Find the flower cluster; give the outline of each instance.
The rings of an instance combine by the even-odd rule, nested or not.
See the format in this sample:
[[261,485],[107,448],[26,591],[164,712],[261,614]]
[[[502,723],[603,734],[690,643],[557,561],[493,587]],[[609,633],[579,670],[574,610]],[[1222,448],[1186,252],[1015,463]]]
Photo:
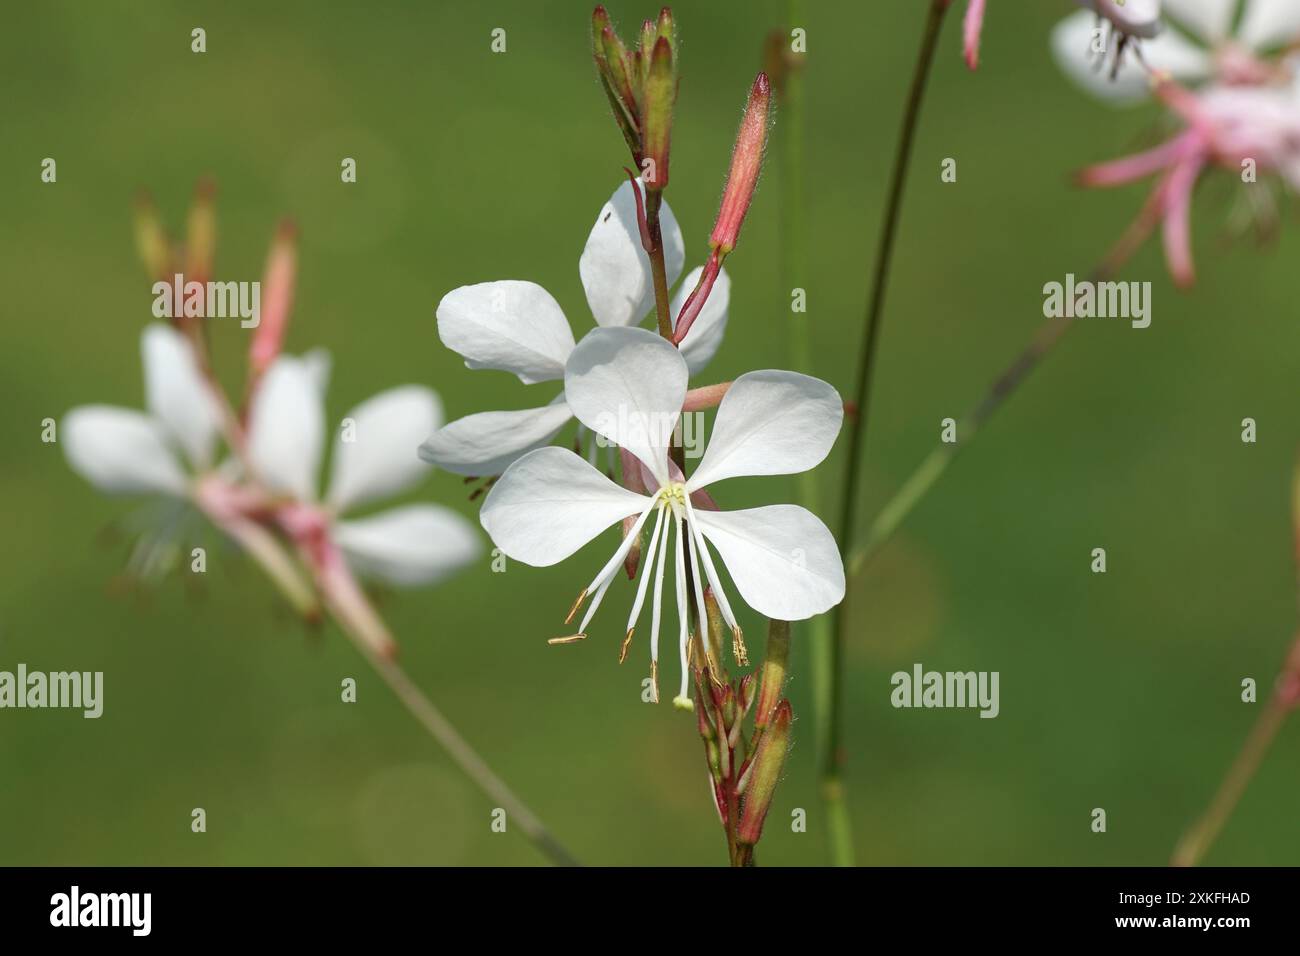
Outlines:
[[1270,224],[1275,216],[1272,190],[1256,185],[1261,176],[1274,178],[1283,189],[1300,190],[1300,77],[1293,45],[1300,39],[1300,4],[1283,0],[1164,0],[1164,5],[1126,3],[1126,9],[1152,19],[1138,58],[1100,70],[1097,60],[1104,52],[1090,14],[1083,11],[1063,21],[1053,33],[1053,47],[1065,73],[1107,102],[1134,102],[1153,92],[1181,128],[1172,138],[1149,150],[1082,170],[1078,180],[1085,186],[1110,187],[1155,175],[1155,187],[1119,249],[1125,253],[1160,225],[1168,269],[1178,285],[1189,286],[1195,278],[1191,237],[1191,200],[1202,173],[1214,167],[1230,171],[1252,190],[1243,200],[1251,218]]
[[[64,453],[71,467],[94,486],[107,493],[161,496],[198,512],[259,562],[300,611],[311,616],[319,599],[352,633],[380,654],[392,653],[394,642],[357,585],[357,575],[400,586],[434,584],[476,559],[482,551],[478,536],[465,518],[442,506],[420,503],[349,519],[347,513],[415,487],[431,470],[415,453],[417,443],[442,422],[441,403],[426,386],[408,385],[381,392],[347,412],[334,440],[329,483],[322,496],[317,485],[326,436],[324,393],[329,371],[328,354],[318,351],[299,357],[280,353],[295,276],[283,232],[269,259],[267,273],[268,310],[250,344],[245,408],[234,410],[208,367],[202,334],[198,329],[154,323],[144,329],[141,341],[146,412],[106,405],[84,405],[69,410],[62,424]],[[151,239],[141,248],[166,249]],[[223,440],[229,457],[217,454]],[[302,580],[305,569],[314,585]]]

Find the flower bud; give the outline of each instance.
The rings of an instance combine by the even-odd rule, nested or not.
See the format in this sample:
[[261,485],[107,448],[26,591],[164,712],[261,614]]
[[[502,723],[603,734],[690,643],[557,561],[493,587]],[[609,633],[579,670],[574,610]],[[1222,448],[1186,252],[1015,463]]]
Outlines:
[[758,687],[757,674],[751,673],[741,678],[739,688],[742,718],[748,714],[753,705]]
[[643,22],[637,54],[637,62],[640,69],[640,75],[642,86],[646,81],[655,43],[658,37],[657,27],[654,21],[648,19]]
[[790,637],[790,623],[785,621],[771,620],[769,624],[769,634],[766,655],[762,670],[762,676],[755,719],[756,730],[762,731],[768,725],[781,694],[786,677]]
[[150,277],[154,279],[160,279],[167,276],[172,271],[169,266],[170,252],[168,240],[159,220],[156,208],[147,193],[141,193],[135,202],[134,221],[134,232],[138,253]]
[[656,25],[658,36],[668,41],[675,55],[676,49],[675,23],[670,6],[663,6],[660,11]]
[[760,840],[764,820],[770,807],[788,753],[793,715],[789,702],[783,698],[775,707],[767,730],[762,737],[743,780],[744,800],[736,835],[738,843],[753,846]]
[[602,6],[597,6],[593,12],[592,27],[592,39],[593,55],[600,81],[616,120],[633,157],[639,168],[642,156],[641,140],[635,95],[626,81],[625,51],[613,31],[608,15]]
[[215,184],[206,178],[197,185],[187,221],[186,255],[185,274],[187,280],[205,282],[211,277],[215,251],[216,232],[214,203]]
[[269,253],[263,280],[261,316],[250,345],[249,359],[253,380],[261,376],[280,353],[286,334],[296,281],[296,230],[292,223],[287,221],[280,226]]
[[771,94],[768,78],[765,73],[759,73],[752,87],[733,151],[731,165],[718,216],[709,241],[711,246],[724,256],[736,247],[740,230],[755,189],[761,168],[767,133]]
[[669,179],[669,155],[673,114],[677,85],[674,58],[670,41],[660,36],[654,44],[644,90],[642,137],[643,146],[642,177],[648,191],[661,191],[667,186]]

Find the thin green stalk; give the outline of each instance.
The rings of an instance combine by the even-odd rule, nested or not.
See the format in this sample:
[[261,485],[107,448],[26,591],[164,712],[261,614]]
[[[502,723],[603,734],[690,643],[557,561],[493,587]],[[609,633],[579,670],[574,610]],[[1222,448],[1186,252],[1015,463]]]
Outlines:
[[[994,381],[971,412],[957,421],[955,442],[938,444],[909,477],[873,520],[862,542],[850,550],[847,568],[850,580],[859,574],[889,540],[903,522],[937,482],[961,450],[971,442],[983,426],[1018,389],[1064,338],[1067,332],[1078,322],[1074,319],[1063,318],[1050,320],[1038,328],[1031,340]],[[1087,276],[1087,282],[1094,283],[1105,281],[1133,249],[1132,243],[1125,243]]]
[[660,336],[670,341],[673,337],[673,323],[670,311],[670,303],[660,222],[660,211],[662,200],[662,191],[646,191],[646,223],[652,247],[648,254],[652,269],[652,278],[655,297],[657,325]]
[[[780,50],[784,59],[778,91],[781,105],[781,160],[780,247],[782,286],[780,298],[783,321],[790,321],[791,351],[796,369],[806,374],[814,374],[809,313],[788,311],[795,289],[807,289],[806,208],[804,190],[805,125],[804,59],[789,52],[789,36],[782,36]],[[833,667],[833,636],[830,616],[820,615],[805,623],[810,651],[815,748],[818,755],[826,752],[831,733],[831,703]],[[852,864],[852,834],[842,789],[821,787],[829,852],[839,863]],[[809,470],[797,476],[798,502],[814,513],[821,513],[821,495],[816,472]],[[789,0],[786,25],[791,28],[804,24],[802,0]],[[836,848],[848,848],[847,859]]]
[[353,639],[355,644],[408,711],[444,749],[462,771],[492,800],[505,810],[511,823],[518,827],[553,864],[561,866],[577,866],[581,865],[553,835],[542,822],[477,753],[471,745],[393,659],[376,654],[365,642]]
[[1172,866],[1196,866],[1220,833],[1258,769],[1279,730],[1294,707],[1294,703],[1288,703],[1281,693],[1274,692],[1258,717],[1242,747],[1205,813],[1181,838],[1172,857]]
[[[853,396],[855,411],[850,423],[839,540],[844,551],[850,551],[857,522],[861,461],[884,302],[912,148],[943,18],[952,0],[931,0],[903,120],[888,192],[887,208],[878,245]],[[838,809],[829,822],[838,832],[832,832],[832,856],[836,865],[853,865],[854,853],[845,802],[843,776],[843,654],[849,601],[848,594],[834,612],[830,667],[829,728],[821,753],[822,794],[828,805]]]

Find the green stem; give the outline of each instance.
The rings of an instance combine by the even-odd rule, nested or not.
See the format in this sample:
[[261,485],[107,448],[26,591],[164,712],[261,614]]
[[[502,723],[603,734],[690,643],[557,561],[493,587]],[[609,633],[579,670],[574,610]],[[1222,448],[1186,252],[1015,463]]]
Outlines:
[[581,865],[551,833],[539,819],[477,753],[471,745],[394,660],[374,653],[362,640],[353,641],[406,709],[445,750],[456,764],[489,798],[506,811],[508,819],[521,830],[552,863],[559,866],[577,866]]
[[671,341],[673,337],[673,327],[660,222],[660,211],[662,200],[662,191],[646,191],[646,221],[652,247],[648,254],[651,264],[658,331],[661,337]]
[[[957,422],[955,442],[938,444],[909,477],[873,520],[862,543],[850,549],[847,567],[850,579],[859,574],[889,540],[897,529],[937,482],[961,450],[969,444],[993,415],[1021,386],[1051,353],[1077,321],[1073,319],[1052,319],[1037,329],[1031,340],[994,381],[974,408]],[[1090,273],[1085,281],[1092,283],[1104,281],[1113,274],[1132,249],[1127,242]]]
[[[795,289],[807,289],[807,258],[804,177],[805,124],[804,58],[788,53],[788,39],[782,45],[786,60],[777,91],[781,101],[781,151],[782,169],[780,221],[781,293],[779,298],[782,320],[790,324],[791,348],[795,369],[806,374],[814,374],[811,321],[807,312],[789,312]],[[814,733],[816,753],[826,754],[831,736],[831,702],[834,667],[833,635],[830,616],[820,615],[805,623],[810,651]],[[828,850],[837,863],[852,864],[852,834],[842,787],[823,787],[821,791],[827,824]],[[798,502],[814,513],[821,513],[821,496],[817,474],[811,470],[799,474],[797,486]],[[789,0],[786,25],[790,28],[804,24],[802,0]]]
[[[1278,732],[1294,705],[1286,701],[1280,693],[1274,692],[1252,728],[1246,740],[1205,813],[1181,838],[1170,862],[1175,866],[1196,866],[1213,843],[1231,815],[1262,762]],[[1300,651],[1300,639],[1295,648]]]
[[[884,302],[913,144],[943,18],[951,0],[931,0],[905,111],[888,192],[887,207],[878,244],[853,397],[855,413],[851,419],[839,540],[843,549],[850,550],[857,517],[861,463]],[[843,654],[849,600],[847,596],[834,611],[829,680],[828,730],[821,752],[821,782],[823,799],[831,812],[828,823],[835,865],[853,865],[854,851],[843,778]]]

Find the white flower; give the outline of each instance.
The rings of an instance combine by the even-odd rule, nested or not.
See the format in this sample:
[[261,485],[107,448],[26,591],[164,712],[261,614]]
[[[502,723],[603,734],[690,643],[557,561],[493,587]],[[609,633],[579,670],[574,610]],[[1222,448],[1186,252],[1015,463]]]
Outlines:
[[271,365],[261,383],[249,412],[248,455],[259,479],[273,491],[289,494],[305,507],[305,514],[318,520],[353,572],[399,585],[419,585],[437,582],[477,558],[482,549],[469,521],[450,509],[430,504],[410,504],[357,519],[341,520],[339,515],[357,506],[401,493],[423,480],[431,469],[414,452],[418,442],[441,424],[441,405],[433,390],[410,384],[381,392],[346,413],[334,441],[328,490],[318,503],[315,491],[325,435],[323,397],[325,374],[323,363],[312,357],[281,356]]
[[[565,363],[576,345],[572,331],[558,303],[544,288],[532,282],[505,280],[460,287],[445,295],[437,307],[438,334],[445,345],[463,356],[469,369],[495,369],[513,373],[525,384],[564,380]],[[579,261],[579,271],[590,310],[599,327],[621,327],[639,324],[655,304],[649,259],[641,245],[632,183],[626,181],[614,192],[597,217]],[[546,406],[515,411],[492,411],[469,415],[443,427],[419,448],[425,461],[459,474],[478,476],[496,475],[527,451],[548,444],[573,415],[562,391]],[[711,295],[681,346],[692,373],[701,370],[716,353],[726,325],[730,281],[724,270],[719,276]],[[666,202],[661,208],[661,228],[668,285],[680,275],[684,261],[684,245],[678,224]],[[703,270],[698,268],[685,278],[670,308],[675,319]]]
[[108,405],[86,405],[69,410],[62,423],[64,453],[72,469],[102,491],[120,494],[156,493],[178,498],[188,498],[193,475],[211,469],[218,431],[216,407],[183,334],[157,322],[143,329],[141,344],[147,413]]
[[[1165,19],[1178,29],[1165,28],[1153,37],[1141,40],[1141,56],[1147,68],[1133,58],[1122,59],[1112,77],[1113,62],[1102,63],[1093,49],[1097,12],[1081,11],[1060,22],[1052,33],[1052,49],[1062,69],[1088,92],[1116,104],[1143,100],[1150,91],[1149,70],[1166,72],[1182,82],[1200,82],[1214,78],[1231,83],[1261,83],[1275,80],[1277,69],[1257,56],[1300,37],[1300,3],[1295,0],[1163,0]],[[1132,0],[1125,7],[1135,7]]]
[[[620,487],[573,452],[556,446],[534,450],[512,464],[493,487],[481,511],[481,523],[505,555],[534,566],[549,566],[565,559],[604,530],[628,516],[637,516],[634,529],[579,597],[574,613],[589,594],[594,596],[575,636],[582,636],[637,536],[652,514],[655,518],[623,644],[625,650],[645,602],[650,576],[655,576],[650,645],[653,675],[657,675],[658,641],[665,568],[671,560],[677,600],[682,683],[677,703],[687,706],[687,602],[694,599],[699,620],[705,620],[703,582],[712,588],[725,621],[739,644],[740,630],[706,542],[713,547],[746,604],[772,619],[801,620],[829,610],[844,597],[845,579],[841,558],[831,533],[817,517],[797,505],[776,505],[732,512],[702,510],[691,495],[728,477],[791,474],[811,469],[829,453],[842,421],[842,402],[832,386],[792,371],[757,371],[737,377],[720,404],[709,445],[695,472],[684,482],[669,464],[669,446],[687,388],[688,364],[673,346],[645,329],[595,329],[570,353],[564,379],[568,403],[579,422],[636,456],[644,466],[650,496]],[[694,594],[687,594],[687,551]],[[669,536],[677,530],[670,557]]]
[[[252,408],[247,450],[259,475],[273,491],[290,494],[318,516],[351,568],[399,584],[429,583],[476,558],[481,547],[470,523],[452,510],[430,505],[412,505],[352,521],[335,520],[341,510],[409,488],[429,470],[412,451],[418,441],[439,423],[438,398],[429,390],[411,385],[382,393],[350,412],[355,442],[336,441],[330,490],[323,504],[315,504],[314,485],[324,434],[322,401],[325,373],[320,357],[282,358],[269,368]],[[247,502],[232,462],[214,468],[220,410],[184,336],[166,325],[150,324],[141,335],[147,412],[103,405],[80,406],[69,411],[62,422],[62,446],[71,468],[106,493],[159,494],[196,504],[223,529],[266,560],[268,552],[242,509]]]

